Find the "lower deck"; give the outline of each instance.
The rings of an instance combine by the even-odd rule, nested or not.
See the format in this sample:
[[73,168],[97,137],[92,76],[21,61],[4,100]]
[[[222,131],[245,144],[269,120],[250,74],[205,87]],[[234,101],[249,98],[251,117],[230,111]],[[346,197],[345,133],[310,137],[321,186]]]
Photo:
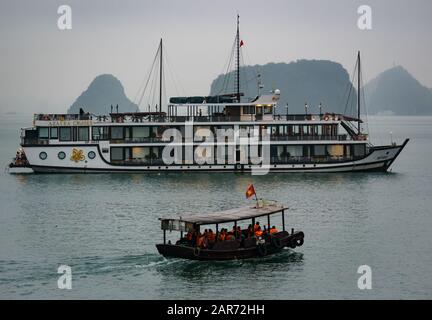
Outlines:
[[408,142],[408,138],[402,145],[394,145],[379,147],[372,147],[368,149],[368,153],[361,157],[329,157],[319,158],[309,157],[305,158],[287,157],[285,161],[276,161],[272,156],[267,160],[264,156],[261,162],[257,164],[239,161],[236,154],[234,163],[213,164],[192,162],[186,164],[183,160],[179,163],[165,163],[164,161],[147,163],[128,163],[112,161],[109,149],[107,153],[99,144],[71,145],[56,145],[24,147],[25,152],[31,168],[36,172],[79,172],[83,173],[98,172],[177,172],[181,171],[196,172],[250,172],[258,174],[264,174],[271,171],[278,172],[340,172],[363,171],[386,171],[391,165]]

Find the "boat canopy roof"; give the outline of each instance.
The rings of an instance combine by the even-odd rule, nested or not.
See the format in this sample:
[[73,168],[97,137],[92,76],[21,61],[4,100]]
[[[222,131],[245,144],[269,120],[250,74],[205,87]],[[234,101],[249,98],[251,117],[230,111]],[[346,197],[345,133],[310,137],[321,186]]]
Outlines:
[[266,203],[261,203],[260,206],[248,206],[216,212],[203,213],[197,214],[185,214],[172,217],[160,218],[161,222],[175,221],[179,223],[188,223],[198,225],[202,225],[222,223],[243,220],[273,214],[289,209],[276,202],[268,202]]

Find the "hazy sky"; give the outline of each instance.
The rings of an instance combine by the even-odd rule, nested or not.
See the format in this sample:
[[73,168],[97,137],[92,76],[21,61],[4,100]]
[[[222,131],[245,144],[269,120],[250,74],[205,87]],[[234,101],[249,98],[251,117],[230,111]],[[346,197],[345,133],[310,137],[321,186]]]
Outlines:
[[[432,18],[432,0],[375,0],[361,1],[339,0],[264,0],[160,0],[156,1],[134,0],[86,0],[38,1],[0,0],[0,111],[37,112],[64,112],[97,75],[110,72],[123,83],[128,97],[133,100],[152,62],[160,38],[163,37],[170,64],[185,90],[176,91],[168,80],[168,95],[208,95],[211,81],[223,71],[230,52],[235,33],[237,11],[241,20],[241,36],[245,43],[244,51],[247,64],[264,64],[270,62],[288,62],[300,59],[327,59],[340,62],[350,73],[354,66],[357,49],[362,51],[364,79],[368,80],[397,63],[402,65],[425,86],[432,87]],[[357,26],[357,7],[365,4],[372,8],[372,30],[362,31]],[[62,3],[72,7],[72,30],[59,30],[57,9]]]

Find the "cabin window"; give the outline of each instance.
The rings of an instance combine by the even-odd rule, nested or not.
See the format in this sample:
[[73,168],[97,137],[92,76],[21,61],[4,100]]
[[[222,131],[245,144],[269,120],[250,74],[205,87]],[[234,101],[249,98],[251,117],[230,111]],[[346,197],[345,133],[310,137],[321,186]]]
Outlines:
[[243,114],[255,114],[255,106],[243,106]]
[[315,145],[314,148],[314,155],[317,156],[326,156],[326,145]]
[[51,127],[50,130],[50,138],[53,139],[58,139],[58,127]]
[[44,139],[48,139],[49,137],[49,128],[47,127],[40,127],[38,128],[39,134],[39,138]]
[[123,150],[123,148],[119,147],[112,147],[111,150],[111,160],[114,161],[120,161],[124,159]]
[[132,132],[132,137],[135,138],[142,138],[149,137],[149,127],[133,127]]
[[277,157],[281,160],[286,158],[287,156],[287,154],[285,146],[277,146]]
[[111,127],[111,139],[114,140],[119,140],[124,139],[124,132],[123,127],[119,127],[121,126],[117,127]]
[[365,154],[365,145],[361,144],[362,145],[354,145],[354,156],[364,156]]
[[78,140],[81,141],[88,141],[89,139],[89,127],[78,127]]
[[263,113],[262,107],[256,107],[256,114],[258,115],[262,115]]
[[92,127],[92,140],[108,140],[109,136],[108,132],[109,128],[110,127],[102,126],[94,126],[96,127]]
[[264,114],[272,114],[272,106],[265,106],[264,109]]
[[299,157],[303,156],[303,146],[299,145],[287,145],[286,148],[287,156],[292,157]]
[[133,147],[132,150],[132,158],[136,160],[142,160],[149,156],[150,152],[150,148],[148,147]]
[[59,130],[59,140],[62,141],[71,141],[72,139],[72,132],[71,127],[60,127]]
[[330,156],[339,157],[343,156],[344,154],[344,146],[342,145],[329,145],[327,149]]

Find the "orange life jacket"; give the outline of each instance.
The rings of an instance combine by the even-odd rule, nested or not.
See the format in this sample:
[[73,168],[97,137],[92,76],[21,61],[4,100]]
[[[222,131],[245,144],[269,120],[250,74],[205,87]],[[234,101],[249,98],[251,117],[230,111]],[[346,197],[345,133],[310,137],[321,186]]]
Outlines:
[[204,236],[200,236],[198,239],[198,241],[197,246],[200,247],[204,247]]
[[276,233],[279,231],[275,228],[271,228],[270,230],[270,234]]
[[207,236],[209,242],[215,242],[215,234],[211,232],[211,233],[209,232]]
[[255,236],[258,237],[262,236],[263,232],[262,230],[258,230],[256,231],[255,232]]

